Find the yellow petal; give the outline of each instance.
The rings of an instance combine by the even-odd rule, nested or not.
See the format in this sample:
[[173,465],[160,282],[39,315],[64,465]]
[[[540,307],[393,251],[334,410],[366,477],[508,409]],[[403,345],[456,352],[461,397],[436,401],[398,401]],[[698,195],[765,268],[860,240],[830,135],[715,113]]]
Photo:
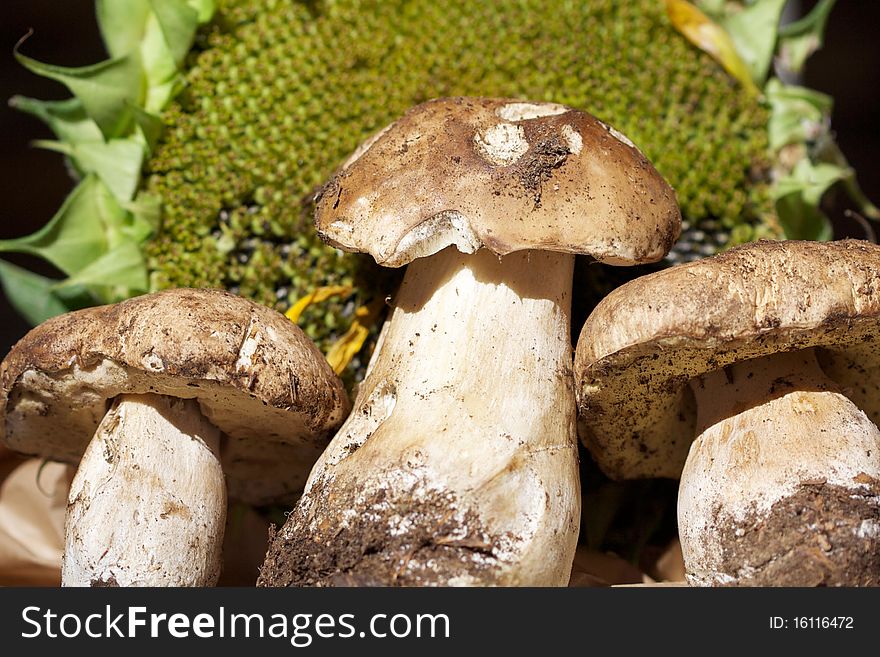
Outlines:
[[666,0],[667,13],[674,27],[692,43],[718,61],[729,74],[741,83],[749,94],[759,95],[759,89],[752,80],[748,68],[737,52],[732,39],[724,29],[715,23],[694,5],[685,0]]
[[355,317],[353,322],[346,333],[337,340],[328,350],[326,357],[337,376],[343,372],[355,354],[359,352],[368,336],[371,326],[377,321],[384,302],[380,297],[368,305],[359,307],[355,312]]
[[319,288],[299,299],[285,314],[290,320],[297,323],[303,311],[312,304],[322,302],[333,296],[345,296],[352,293],[353,289],[351,286],[328,286]]
[[[359,307],[355,311],[353,321],[347,332],[329,347],[326,357],[332,368],[337,374],[341,374],[354,356],[361,349],[369,334],[371,328],[377,320],[380,314],[384,303],[383,299],[379,298],[368,305]],[[297,322],[304,310],[313,304],[322,302],[333,296],[347,296],[353,292],[353,286],[328,286],[318,288],[298,300],[285,314],[292,322]]]

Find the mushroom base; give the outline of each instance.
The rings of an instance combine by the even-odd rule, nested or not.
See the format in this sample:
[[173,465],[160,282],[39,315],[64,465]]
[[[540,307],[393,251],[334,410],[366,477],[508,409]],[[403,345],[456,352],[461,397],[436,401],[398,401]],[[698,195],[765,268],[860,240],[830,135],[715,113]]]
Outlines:
[[790,586],[835,585],[851,586],[876,585],[880,576],[880,430],[822,372],[811,349],[745,361],[713,373],[691,384],[697,398],[700,433],[692,446],[682,474],[679,495],[679,528],[688,581],[693,585]]
[[864,489],[854,489],[820,483],[800,485],[794,494],[775,503],[768,514],[755,513],[740,519],[717,517],[717,524],[724,528],[719,537],[724,547],[716,575],[709,578],[690,577],[692,584],[703,585],[735,584],[741,586],[880,586],[880,480],[871,480]]
[[[346,524],[321,526],[314,532],[295,532],[289,540],[275,540],[276,532],[272,532],[269,549],[258,581],[259,586],[444,586],[456,583],[478,583],[485,585],[497,583],[498,569],[504,565],[493,555],[493,550],[504,541],[504,537],[488,535],[476,512],[457,512],[458,501],[449,496],[417,486],[409,490],[394,492],[367,490],[354,493],[345,501],[334,494],[332,504],[357,509],[358,513]],[[304,506],[298,506],[290,516],[290,523],[296,527],[309,524]],[[327,505],[328,487],[312,491],[312,495]]]
[[197,402],[158,395],[122,395],[108,411],[85,452],[70,489],[65,527],[65,550],[62,565],[62,586],[214,586],[219,576],[226,509],[225,483],[218,455],[220,432],[201,415]]

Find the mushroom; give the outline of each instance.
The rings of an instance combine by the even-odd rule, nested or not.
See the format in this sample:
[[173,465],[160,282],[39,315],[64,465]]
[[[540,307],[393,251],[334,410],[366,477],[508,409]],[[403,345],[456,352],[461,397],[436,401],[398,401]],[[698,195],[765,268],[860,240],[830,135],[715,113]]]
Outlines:
[[680,218],[672,191],[629,140],[591,116],[561,105],[500,99],[450,98],[423,103],[361,146],[328,183],[318,198],[316,222],[320,235],[339,248],[370,253],[380,265],[408,267],[349,417],[311,472],[304,495],[270,545],[259,585],[567,585],[577,538],[580,513],[569,313],[575,252],[619,265],[657,260],[667,252],[678,233]]
[[574,361],[583,440],[603,470],[614,479],[681,476],[678,506],[679,528],[688,581],[694,585],[880,585],[880,403],[877,349],[880,339],[880,247],[855,240],[829,243],[764,241],[731,249],[722,255],[654,273],[621,286],[598,304],[583,327]]
[[350,407],[344,389],[319,351],[295,325],[277,312],[222,291],[176,289],[58,316],[39,325],[14,346],[0,367],[0,438],[12,450],[80,465],[71,486],[66,522],[62,580],[64,586],[202,586],[215,584],[219,574],[227,495],[252,504],[290,500],[303,486],[305,475]]

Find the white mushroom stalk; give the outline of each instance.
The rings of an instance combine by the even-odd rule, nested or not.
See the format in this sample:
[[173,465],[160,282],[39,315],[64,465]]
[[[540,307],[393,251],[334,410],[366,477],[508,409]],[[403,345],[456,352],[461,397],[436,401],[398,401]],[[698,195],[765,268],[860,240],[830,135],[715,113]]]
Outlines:
[[65,528],[65,547],[62,570],[62,586],[214,586],[221,572],[221,552],[226,514],[226,488],[219,456],[220,431],[202,416],[197,402],[150,394],[120,396],[109,410],[85,452],[71,486]]
[[880,529],[880,431],[819,367],[813,348],[745,361],[706,374],[690,383],[697,401],[697,434],[682,473],[679,498],[679,527],[689,582],[698,585],[800,585],[839,581],[878,585],[880,558],[875,549]]
[[311,473],[302,499],[278,538],[299,558],[320,550],[323,567],[314,568],[314,559],[267,559],[262,578],[272,584],[564,585],[568,582],[578,532],[580,507],[569,320],[573,263],[572,255],[527,251],[500,257],[484,250],[470,256],[451,248],[410,264],[351,415]]

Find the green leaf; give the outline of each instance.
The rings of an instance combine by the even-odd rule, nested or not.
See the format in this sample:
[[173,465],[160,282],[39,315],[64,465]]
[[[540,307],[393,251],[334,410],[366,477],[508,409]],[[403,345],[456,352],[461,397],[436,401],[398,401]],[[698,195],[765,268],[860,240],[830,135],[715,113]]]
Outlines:
[[157,19],[166,45],[177,68],[181,66],[192,44],[199,21],[199,11],[180,0],[149,0],[152,9]]
[[113,296],[120,297],[126,297],[132,294],[146,291],[148,284],[148,279],[146,265],[138,245],[131,241],[126,240],[94,261],[71,277],[56,284],[55,290],[68,289],[77,285],[100,286],[120,291]]
[[865,194],[858,183],[855,171],[849,164],[839,146],[830,134],[826,134],[815,149],[815,160],[833,165],[848,173],[842,180],[843,187],[849,197],[856,205],[860,213],[866,217],[876,221],[880,220],[880,210]]
[[79,169],[84,172],[97,174],[100,178],[120,201],[127,201],[132,199],[138,185],[144,156],[144,147],[131,139],[113,139],[109,141],[69,143],[41,140],[34,142],[37,146],[63,153],[75,161]]
[[147,93],[144,101],[141,105],[146,111],[155,114],[159,114],[183,83],[182,74],[173,56],[166,43],[161,25],[155,15],[151,14],[145,35],[141,45],[141,54],[147,81]]
[[698,8],[705,13],[715,19],[719,18],[722,14],[726,0],[697,0],[695,3]]
[[759,0],[739,11],[730,13],[720,21],[722,27],[729,33],[738,53],[748,67],[752,80],[762,86],[767,77],[775,50],[780,19],[786,0]]
[[144,107],[147,112],[154,114],[158,113],[184,88],[185,84],[184,78],[181,74],[175,73],[171,78],[163,81],[159,81],[150,85]]
[[831,238],[832,231],[830,222],[818,207],[823,195],[831,186],[852,176],[852,169],[829,163],[814,163],[805,158],[798,162],[789,174],[778,181],[773,187],[772,193],[776,202],[776,209],[787,238],[792,239],[817,240],[826,240]]
[[95,304],[96,300],[83,286],[72,286],[62,291],[56,289],[57,281],[41,276],[0,259],[0,285],[11,304],[31,325],[37,325],[54,316]]
[[161,219],[161,200],[159,196],[141,192],[134,201],[124,204],[124,208],[131,216],[131,227],[127,235],[136,242],[140,242],[144,240],[151,234],[159,230]]
[[122,210],[115,204],[109,191],[95,176],[88,176],[76,187],[53,218],[42,228],[29,236],[8,240],[0,240],[0,252],[14,252],[27,253],[43,257],[68,275],[84,268],[108,249],[110,232],[122,222]]
[[13,108],[30,114],[40,119],[49,126],[58,139],[70,143],[89,141],[99,141],[104,140],[102,134],[96,123],[88,116],[81,102],[77,97],[59,101],[42,101],[21,96],[15,96],[9,100],[9,105]]
[[814,141],[827,130],[827,126],[833,103],[831,96],[807,88],[783,84],[775,78],[769,81],[765,88],[765,95],[771,107],[771,114],[768,124],[768,135],[771,149],[775,151],[788,144]]
[[96,13],[102,37],[111,57],[118,57],[126,55],[135,50],[143,37],[148,17],[151,9],[149,0],[96,0]]
[[150,113],[139,107],[135,106],[131,106],[132,113],[140,131],[142,137],[149,153],[153,151],[164,129],[164,126],[160,117]]
[[794,193],[800,194],[810,204],[817,205],[825,191],[835,183],[844,179],[851,174],[851,170],[831,163],[814,163],[802,158],[795,166],[791,173],[779,180],[773,188],[774,198],[779,199]]
[[143,77],[138,56],[134,53],[89,66],[73,68],[45,64],[25,56],[19,52],[20,41],[14,51],[15,58],[24,66],[34,73],[64,83],[81,102],[88,116],[95,121],[106,139],[123,135],[132,122],[129,104],[139,105],[143,96]]
[[820,0],[806,16],[795,22],[783,26],[779,32],[779,51],[780,61],[783,67],[793,72],[797,73],[801,71],[806,60],[812,53],[822,47],[825,28],[827,20],[836,0]]
[[215,0],[186,0],[189,5],[196,10],[198,17],[198,21],[200,25],[207,23],[212,17],[216,9],[216,4]]
[[791,194],[777,201],[776,206],[777,214],[787,239],[792,239],[818,241],[826,241],[832,239],[833,235],[832,225],[830,221],[819,208],[806,202],[803,197],[797,194]]
[[70,277],[58,282],[3,262],[0,266],[0,282],[13,302],[34,324],[70,308],[92,305],[99,300],[112,301],[148,290],[148,274],[139,245],[160,227],[161,199],[143,192],[133,199],[139,183],[144,155],[150,153],[160,138],[163,125],[157,115],[185,83],[180,70],[194,40],[197,27],[209,21],[215,10],[215,0],[97,0],[96,9],[101,33],[112,59],[90,66],[70,68],[44,64],[21,54],[17,44],[14,55],[30,71],[64,83],[76,97],[62,101],[42,101],[16,96],[9,104],[45,121],[60,141],[39,141],[35,144],[64,153],[85,177],[46,226],[28,237],[0,241],[0,251],[24,252],[46,258]]
[[121,231],[127,240],[137,244],[141,244],[155,232],[152,226],[142,219],[134,215],[128,215],[130,219],[126,224],[121,227]]
[[141,54],[148,82],[148,93],[143,107],[149,112],[158,114],[183,87],[185,83],[181,72],[184,61],[193,43],[198,25],[209,20],[214,10],[214,3],[203,0],[149,0],[153,10],[141,43]]
[[694,45],[718,61],[729,74],[742,84],[747,93],[754,95],[759,94],[759,90],[752,80],[749,68],[741,57],[731,36],[724,28],[712,20],[692,3],[685,0],[665,0],[667,14],[673,27]]

